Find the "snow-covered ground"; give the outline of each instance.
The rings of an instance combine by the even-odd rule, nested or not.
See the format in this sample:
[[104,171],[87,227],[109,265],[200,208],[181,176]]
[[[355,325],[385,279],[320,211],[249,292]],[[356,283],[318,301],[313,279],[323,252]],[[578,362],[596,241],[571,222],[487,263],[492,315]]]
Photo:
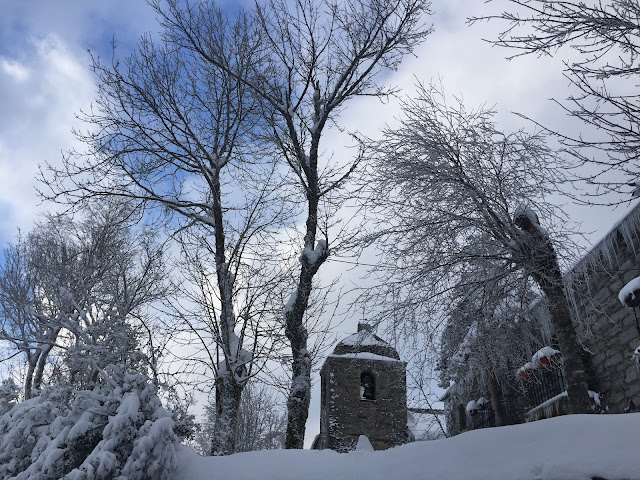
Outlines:
[[640,413],[621,415],[578,415],[558,417],[526,424],[472,431],[452,438],[410,444],[379,452],[357,451],[341,455],[332,451],[282,450],[244,453],[225,457],[201,457],[185,446],[179,450],[178,470],[174,477],[183,480],[362,480],[401,480],[405,479],[428,480],[480,480],[522,479],[539,480],[588,480],[596,476],[609,480],[640,480]]

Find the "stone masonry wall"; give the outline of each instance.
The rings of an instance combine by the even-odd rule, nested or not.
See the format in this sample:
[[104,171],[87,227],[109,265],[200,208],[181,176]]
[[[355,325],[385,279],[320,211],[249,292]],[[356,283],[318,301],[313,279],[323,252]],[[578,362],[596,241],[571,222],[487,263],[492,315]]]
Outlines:
[[[640,202],[565,275],[568,297],[573,309],[574,318],[580,339],[590,354],[585,354],[590,382],[589,388],[600,394],[603,409],[609,413],[621,413],[640,409],[640,365],[636,364],[632,356],[634,351],[640,344],[640,335],[636,321],[636,314],[640,318],[640,308],[633,309],[625,306],[618,299],[619,292],[629,281],[640,275]],[[457,385],[448,390],[444,398],[448,432],[454,435],[460,433],[459,407],[475,397],[468,392],[460,392]],[[511,409],[517,403],[510,399]],[[466,429],[470,428],[467,416]],[[512,416],[521,412],[509,412]]]
[[[375,449],[380,450],[407,443],[406,372],[406,362],[392,360],[373,360],[344,357],[333,355],[328,357],[321,370],[322,392],[321,407],[320,448],[327,448],[342,452],[354,449],[360,435],[366,435]],[[375,400],[362,399],[360,390],[361,382],[361,374],[366,371],[371,373],[375,379]]]
[[[640,406],[640,372],[632,357],[633,352],[640,344],[640,337],[633,309],[624,306],[618,299],[618,293],[627,282],[640,275],[640,207],[637,206],[598,244],[586,255],[566,277],[574,299],[580,333],[584,343],[590,352],[590,372],[593,383],[591,388],[601,394],[603,403],[611,413],[623,413],[631,400],[636,406]],[[635,313],[640,317],[640,313],[637,308]]]

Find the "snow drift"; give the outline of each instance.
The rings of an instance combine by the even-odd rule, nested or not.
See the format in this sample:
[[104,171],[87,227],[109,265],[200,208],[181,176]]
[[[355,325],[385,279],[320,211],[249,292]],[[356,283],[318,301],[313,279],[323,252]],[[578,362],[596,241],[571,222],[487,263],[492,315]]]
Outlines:
[[360,479],[375,480],[457,480],[588,480],[598,477],[609,480],[640,480],[640,456],[637,449],[640,444],[640,413],[619,415],[577,415],[558,417],[526,424],[471,431],[452,438],[410,444],[379,452],[356,451],[340,455],[332,451],[286,450],[251,452],[222,457],[201,457],[188,447],[181,447],[178,452],[178,468],[174,477],[183,480],[224,480],[228,479],[241,480],[356,480]]

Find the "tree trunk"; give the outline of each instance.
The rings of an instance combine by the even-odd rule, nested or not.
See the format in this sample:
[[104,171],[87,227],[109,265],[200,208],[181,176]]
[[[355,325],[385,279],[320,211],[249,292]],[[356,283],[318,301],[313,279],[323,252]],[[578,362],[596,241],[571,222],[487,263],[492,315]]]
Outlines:
[[33,387],[38,390],[41,388],[43,377],[44,369],[46,365],[46,361],[50,352],[53,348],[55,340],[59,333],[60,329],[56,329],[51,336],[49,342],[48,346],[40,353],[37,366],[35,372],[35,377],[33,383]]
[[285,312],[285,320],[286,324],[285,331],[291,346],[293,359],[292,364],[292,379],[287,404],[288,417],[285,444],[286,449],[302,449],[304,445],[305,430],[311,394],[311,360],[307,348],[308,333],[303,323],[303,318],[308,302],[308,297],[310,293],[312,276],[304,268],[300,278],[300,283],[296,292],[296,299],[292,309]]
[[588,392],[588,380],[582,356],[580,347],[567,304],[564,289],[556,283],[541,281],[539,283],[548,300],[550,314],[562,356],[566,376],[569,413],[592,413]]
[[545,232],[535,223],[524,214],[515,219],[516,225],[529,234],[531,245],[532,276],[541,288],[547,299],[551,320],[562,356],[566,375],[569,413],[575,414],[592,412],[588,392],[588,380],[584,363],[581,353],[581,349],[573,323],[564,290],[563,281],[556,253],[550,240]]
[[232,372],[226,372],[216,378],[216,415],[214,433],[211,448],[211,455],[217,456],[222,455],[229,455],[235,453],[236,449],[236,436],[238,424],[238,416],[243,386],[234,380]]
[[236,368],[246,373],[244,365],[239,365],[239,358],[242,348],[242,343],[235,333],[236,318],[233,309],[233,295],[234,281],[227,262],[225,250],[225,237],[220,177],[220,171],[216,168],[211,186],[212,200],[212,211],[215,227],[215,258],[217,281],[220,296],[221,310],[219,324],[221,345],[225,357],[224,364],[226,369],[222,372],[218,371],[218,375],[216,379],[216,419],[212,444],[212,455],[229,455],[235,453],[239,408],[244,384],[236,380]]
[[302,449],[304,446],[304,440],[310,402],[311,390],[311,380],[310,376],[311,370],[310,359],[308,355],[299,355],[297,361],[294,361],[294,375],[288,400],[287,399],[288,417],[285,444],[285,448],[290,449]]
[[47,357],[52,347],[50,346],[40,354],[35,372],[35,375],[33,381],[33,386],[34,390],[40,390],[42,383],[43,375]]
[[[285,310],[285,333],[290,343],[292,351],[292,381],[289,396],[287,401],[288,417],[285,444],[286,449],[302,449],[304,445],[305,430],[311,394],[311,359],[307,348],[308,334],[303,321],[312,287],[313,278],[320,266],[326,259],[328,255],[326,248],[311,260],[306,253],[309,249],[314,250],[317,227],[318,193],[310,193],[308,197],[308,215],[306,224],[305,247],[300,257],[301,265],[301,271],[297,288],[294,294],[295,298]],[[309,181],[310,185],[315,186],[317,192],[317,177],[311,177],[314,181]]]
[[33,378],[34,372],[36,368],[39,356],[39,350],[37,354],[33,354],[27,350],[28,365],[28,369],[25,378],[24,384],[24,388],[25,400],[32,398]]
[[497,381],[495,377],[495,373],[492,364],[487,357],[488,364],[489,382],[489,389],[491,396],[491,401],[492,407],[494,414],[494,418],[495,426],[501,426],[505,425],[505,423],[501,403],[501,396],[499,390]]

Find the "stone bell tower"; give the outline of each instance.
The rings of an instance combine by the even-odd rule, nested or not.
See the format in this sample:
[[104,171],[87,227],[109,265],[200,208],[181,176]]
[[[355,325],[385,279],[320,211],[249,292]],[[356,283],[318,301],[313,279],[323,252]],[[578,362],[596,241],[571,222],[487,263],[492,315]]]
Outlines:
[[328,356],[321,370],[321,415],[320,434],[315,446],[320,449],[331,449],[341,452],[345,452],[354,449],[360,435],[366,435],[376,451],[407,443],[406,363],[401,361],[396,349],[373,333],[369,325],[361,323],[358,327],[358,332],[346,338],[337,344],[332,355]]

